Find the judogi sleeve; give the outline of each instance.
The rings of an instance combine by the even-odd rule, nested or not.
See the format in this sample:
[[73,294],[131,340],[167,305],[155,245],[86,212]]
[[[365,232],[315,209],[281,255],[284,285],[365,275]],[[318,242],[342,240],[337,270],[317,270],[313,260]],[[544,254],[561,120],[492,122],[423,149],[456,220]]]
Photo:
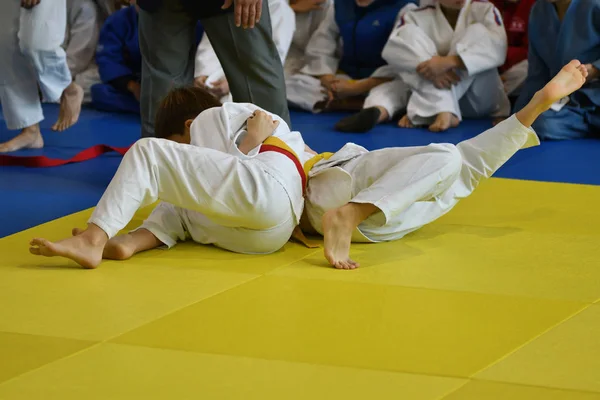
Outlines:
[[412,10],[401,16],[399,21],[390,36],[382,52],[382,58],[390,65],[402,71],[413,72],[420,63],[427,61],[437,54],[437,46],[420,25],[426,22],[422,13],[429,12],[426,10]]
[[93,1],[85,1],[75,2],[71,1],[67,3],[70,9],[68,11],[68,23],[69,31],[67,35],[69,39],[65,49],[66,53],[68,66],[73,76],[75,76],[86,70],[93,61],[99,37],[99,29],[98,12],[97,7]]
[[124,39],[127,35],[128,30],[138,28],[130,26],[127,22],[126,18],[122,18],[120,13],[116,13],[109,17],[102,28],[100,34],[96,56],[96,60],[99,70],[100,76],[103,82],[108,83],[118,78],[128,76],[133,76],[134,72],[130,68],[125,61],[123,49],[125,45]]
[[476,20],[481,21],[470,24],[462,37],[456,44],[456,53],[462,60],[466,68],[469,75],[474,75],[483,71],[502,66],[506,59],[508,45],[506,31],[499,12],[492,3],[473,3],[471,12],[476,13],[481,15],[475,15]]
[[318,76],[332,74],[336,74],[340,60],[339,53],[339,44],[340,34],[339,29],[335,20],[335,9],[332,3],[328,7],[326,15],[319,27],[314,33],[308,43],[305,54],[306,60],[306,64],[300,72],[307,75]]

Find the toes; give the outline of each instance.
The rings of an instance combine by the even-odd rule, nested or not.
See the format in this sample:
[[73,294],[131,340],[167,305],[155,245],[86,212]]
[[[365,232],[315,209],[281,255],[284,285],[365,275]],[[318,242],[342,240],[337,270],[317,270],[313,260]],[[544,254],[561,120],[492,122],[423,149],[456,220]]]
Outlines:
[[30,247],[29,250],[30,253],[34,255],[41,255],[40,249],[36,247]]

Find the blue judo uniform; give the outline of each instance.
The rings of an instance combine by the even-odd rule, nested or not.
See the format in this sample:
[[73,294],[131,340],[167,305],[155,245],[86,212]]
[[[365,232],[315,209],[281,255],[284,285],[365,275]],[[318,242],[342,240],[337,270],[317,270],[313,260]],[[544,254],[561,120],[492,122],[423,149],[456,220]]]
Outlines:
[[[142,61],[138,36],[138,14],[135,6],[129,6],[117,11],[107,18],[101,30],[96,53],[96,60],[102,82],[91,87],[92,106],[105,111],[118,112],[140,113],[140,104],[127,88],[129,81],[140,82]],[[203,33],[201,25],[199,23],[196,30],[196,43],[198,44]]]
[[[515,106],[516,110],[520,109],[528,103],[536,92],[542,88],[562,67],[573,59],[577,59],[584,64],[591,64],[600,69],[600,0],[572,0],[563,21],[559,20],[555,6],[547,0],[538,0],[531,11],[529,26],[529,71],[523,90]],[[542,114],[532,126],[541,139],[554,140],[571,139],[600,136],[600,79],[587,84],[581,89],[570,96],[570,102],[559,111],[550,110]]]

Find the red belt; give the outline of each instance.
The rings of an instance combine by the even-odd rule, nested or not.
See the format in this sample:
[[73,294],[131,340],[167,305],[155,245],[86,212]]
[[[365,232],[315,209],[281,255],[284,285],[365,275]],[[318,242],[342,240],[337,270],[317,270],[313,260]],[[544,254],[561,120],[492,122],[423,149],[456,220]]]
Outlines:
[[259,153],[268,152],[273,151],[271,152],[276,152],[284,155],[290,159],[295,165],[297,170],[301,177],[302,183],[303,194],[305,194],[306,189],[307,185],[307,176],[301,163],[294,153],[283,148],[278,146],[267,144],[262,144]]
[[95,158],[105,153],[113,151],[123,155],[125,154],[129,147],[115,147],[99,144],[81,151],[74,156],[68,159],[50,158],[46,156],[17,156],[6,154],[0,154],[0,166],[15,166],[38,167],[52,167],[85,161]]

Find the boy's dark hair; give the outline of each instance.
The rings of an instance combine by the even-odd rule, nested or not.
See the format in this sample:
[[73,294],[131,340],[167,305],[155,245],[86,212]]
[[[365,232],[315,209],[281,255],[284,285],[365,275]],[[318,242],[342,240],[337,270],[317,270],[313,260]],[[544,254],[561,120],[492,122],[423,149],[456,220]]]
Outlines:
[[186,120],[194,119],[202,112],[207,109],[221,106],[220,100],[204,89],[193,87],[180,87],[170,91],[161,102],[157,111],[155,121],[155,135],[159,138],[165,138],[174,134],[183,134]]

